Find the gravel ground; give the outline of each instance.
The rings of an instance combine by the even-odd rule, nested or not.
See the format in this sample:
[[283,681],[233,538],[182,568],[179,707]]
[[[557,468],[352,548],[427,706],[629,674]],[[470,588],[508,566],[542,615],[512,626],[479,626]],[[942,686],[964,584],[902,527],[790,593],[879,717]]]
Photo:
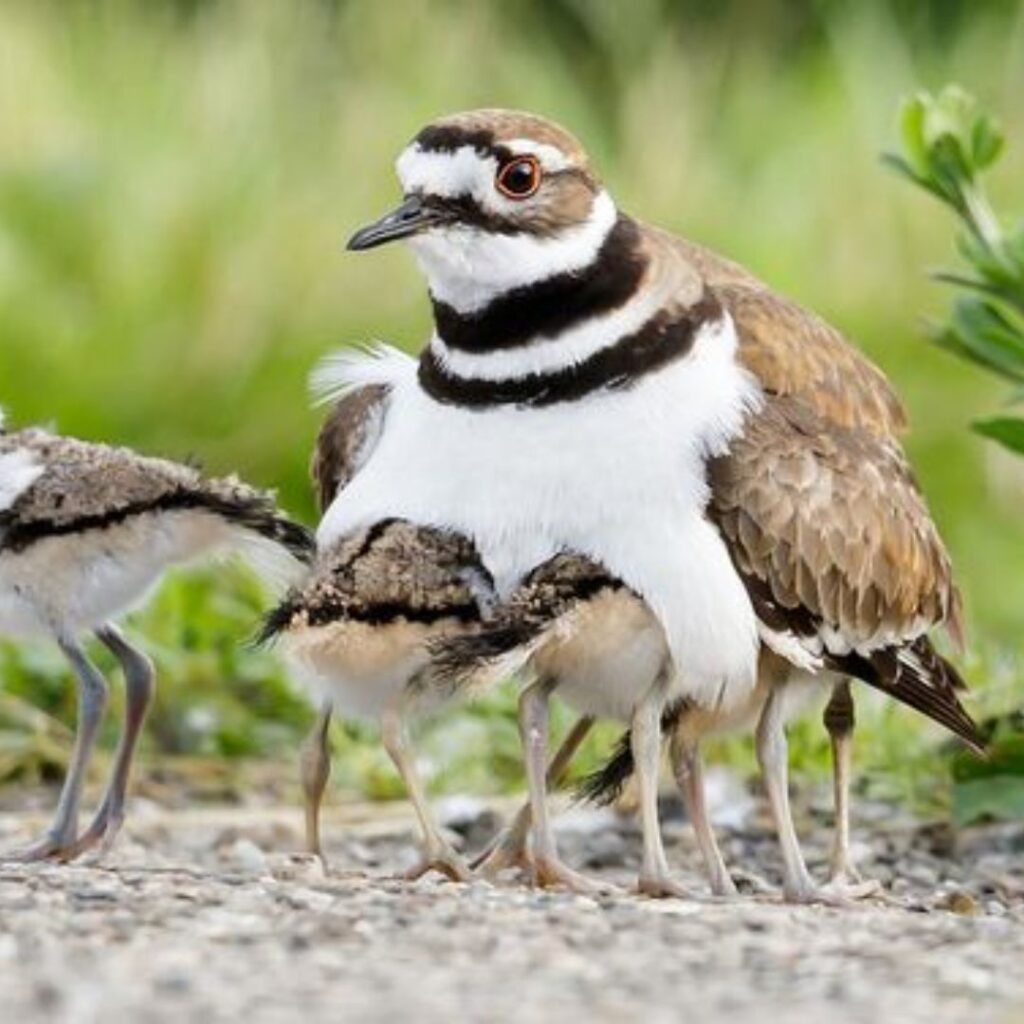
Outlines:
[[[729,904],[707,899],[690,833],[672,805],[666,807],[670,859],[695,892],[694,900],[650,901],[623,893],[595,899],[504,884],[456,885],[429,877],[411,885],[387,877],[409,863],[412,825],[405,805],[333,808],[327,819],[332,871],[288,851],[298,846],[298,816],[293,808],[219,808],[170,812],[140,799],[123,841],[103,866],[0,866],[0,988],[4,1020],[17,1021],[308,1021],[545,1021],[585,1014],[587,1020],[717,1021],[845,1022],[1024,1022],[1024,826],[992,827],[959,833],[902,820],[888,808],[858,806],[861,867],[886,885],[889,902],[869,901],[848,909],[784,906],[772,897],[751,895]],[[567,861],[626,887],[640,853],[635,824],[611,812],[568,811],[560,817],[560,839]],[[721,832],[729,862],[777,883],[778,855],[761,806],[750,804]],[[441,808],[449,827],[470,847],[482,844],[511,806],[452,799]],[[802,821],[811,868],[822,870],[829,832],[813,809]],[[0,817],[0,841],[6,847],[43,822],[39,813]]]

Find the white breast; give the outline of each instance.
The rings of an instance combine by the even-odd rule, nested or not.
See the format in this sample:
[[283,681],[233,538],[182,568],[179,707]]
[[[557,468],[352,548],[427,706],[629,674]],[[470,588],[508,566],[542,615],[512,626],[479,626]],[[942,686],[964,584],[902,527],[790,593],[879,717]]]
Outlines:
[[757,401],[756,384],[735,362],[735,333],[730,319],[702,329],[690,354],[626,390],[596,393],[583,400],[540,408],[466,409],[433,401],[418,385],[414,361],[391,352],[372,367],[365,361],[351,378],[388,384],[393,392],[381,441],[366,465],[330,508],[318,531],[322,543],[331,543],[348,531],[390,515],[459,530],[472,536],[504,593],[530,569],[562,549],[576,550],[599,561],[644,597],[664,627],[686,693],[702,703],[731,702],[746,695],[754,684],[757,641],[754,612],[718,533],[704,518],[706,456],[721,451],[741,426],[744,412]]

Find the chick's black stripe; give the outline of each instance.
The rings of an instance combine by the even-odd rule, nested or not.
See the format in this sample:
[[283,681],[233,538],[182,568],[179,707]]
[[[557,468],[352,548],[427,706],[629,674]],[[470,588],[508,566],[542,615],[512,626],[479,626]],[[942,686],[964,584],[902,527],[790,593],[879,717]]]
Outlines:
[[67,521],[35,520],[23,522],[10,514],[0,515],[0,550],[18,553],[47,538],[106,530],[138,516],[183,511],[206,511],[281,543],[295,553],[304,552],[310,556],[315,542],[308,530],[278,514],[269,498],[258,494],[227,497],[198,490],[178,489],[150,501],[130,503],[104,512],[80,516]]
[[541,407],[579,399],[599,390],[625,390],[645,376],[684,356],[691,349],[697,333],[703,325],[721,319],[723,309],[712,293],[706,293],[700,302],[682,313],[658,315],[633,334],[626,336],[582,362],[554,372],[496,381],[455,376],[446,370],[429,346],[424,352],[419,363],[419,381],[424,390],[437,401],[472,408],[484,408],[502,405]]
[[620,215],[592,262],[582,270],[558,274],[540,282],[511,290],[473,314],[462,314],[446,303],[433,300],[434,317],[438,334],[451,349],[479,353],[527,345],[536,340],[554,337],[573,325],[620,307],[634,295],[643,276],[647,261],[641,250],[639,228],[630,218]]

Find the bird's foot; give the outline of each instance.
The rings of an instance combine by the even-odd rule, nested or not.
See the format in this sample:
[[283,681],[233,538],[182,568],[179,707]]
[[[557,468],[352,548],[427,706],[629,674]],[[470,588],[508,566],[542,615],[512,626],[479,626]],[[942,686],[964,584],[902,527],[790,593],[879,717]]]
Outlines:
[[88,854],[84,861],[90,865],[102,862],[110,853],[121,830],[124,820],[124,815],[101,810],[87,829],[75,840],[70,844],[60,860],[71,861]]
[[656,899],[673,898],[692,898],[692,894],[680,883],[676,881],[665,871],[657,871],[655,872],[642,872],[638,879],[637,886],[637,893]]
[[832,869],[829,879],[825,885],[821,887],[821,891],[844,898],[849,902],[854,902],[868,898],[881,896],[883,892],[881,883],[876,880],[864,880],[855,868],[847,866]]
[[436,871],[454,882],[470,882],[473,878],[473,873],[463,857],[447,844],[437,844],[426,849],[420,861],[403,875],[406,881],[414,881],[431,871]]
[[50,861],[67,861],[74,858],[75,837],[53,832],[48,832],[28,844],[0,853],[0,862],[29,864]]
[[714,873],[709,880],[711,892],[714,897],[725,900],[734,899],[739,896],[739,889],[734,879],[728,872],[724,871]]
[[808,878],[799,884],[793,885],[784,885],[783,896],[785,902],[803,905],[817,904],[842,909],[848,909],[857,905],[858,901],[877,894],[880,887],[873,882],[835,885],[831,882],[821,887]]
[[560,887],[579,894],[588,895],[606,894],[615,890],[613,886],[589,878],[571,869],[554,856],[534,857],[532,868],[532,883],[539,888],[551,888]]
[[515,870],[532,873],[534,866],[525,844],[514,837],[504,835],[470,862],[470,866],[476,876],[492,882],[508,871]]

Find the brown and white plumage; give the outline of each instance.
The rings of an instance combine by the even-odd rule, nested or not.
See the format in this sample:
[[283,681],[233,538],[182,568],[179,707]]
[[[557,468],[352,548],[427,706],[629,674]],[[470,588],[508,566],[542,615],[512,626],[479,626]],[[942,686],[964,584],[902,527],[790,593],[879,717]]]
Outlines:
[[[312,536],[279,512],[272,496],[233,479],[207,479],[191,466],[141,456],[127,449],[79,441],[38,429],[0,434],[0,635],[51,635],[62,648],[78,678],[80,698],[79,726],[69,771],[52,826],[40,840],[15,855],[23,859],[70,858],[98,843],[108,847],[120,828],[131,760],[153,689],[153,669],[147,658],[128,643],[113,620],[142,600],[167,567],[221,549],[237,549],[292,572],[312,556]],[[106,703],[106,683],[80,647],[80,634],[93,631],[120,661],[125,673],[127,696],[125,729],[105,795],[91,826],[79,836],[78,813],[83,775]]]
[[386,389],[369,385],[344,397],[334,403],[317,436],[310,465],[310,474],[321,512],[326,511],[336,496],[350,481],[372,451],[382,429],[386,398]]
[[307,815],[307,839],[312,851],[320,854],[319,808],[328,772],[326,727],[333,712],[379,720],[386,746],[408,789],[424,833],[425,855],[417,874],[432,867],[459,879],[468,877],[468,870],[441,834],[430,811],[414,760],[408,750],[405,732],[407,715],[431,706],[438,697],[429,683],[431,642],[478,627],[491,603],[493,584],[470,541],[454,533],[418,526],[401,520],[385,520],[350,535],[319,553],[307,580],[291,591],[266,621],[261,640],[279,640],[300,680],[321,706],[321,715],[304,749],[302,763]]
[[[389,388],[387,423],[349,492],[328,510],[319,534],[328,538],[367,519],[396,514],[452,527],[472,537],[504,590],[559,550],[584,552],[642,597],[664,630],[675,673],[664,699],[681,696],[702,707],[742,705],[756,685],[760,640],[789,660],[793,673],[850,671],[903,697],[970,738],[971,726],[950,697],[956,674],[927,647],[927,630],[944,624],[956,634],[959,618],[946,557],[898,447],[905,414],[884,376],[828,323],[777,294],[739,265],[618,212],[578,142],[560,127],[514,111],[485,110],[440,119],[420,132],[397,162],[405,197],[400,208],[353,236],[351,247],[361,249],[408,237],[430,287],[436,328],[417,365],[391,352],[334,376],[340,390],[371,384]],[[769,694],[759,731],[780,831],[786,827],[784,738],[775,697]],[[809,495],[821,500],[813,522],[790,510]],[[810,882],[796,852],[790,888],[806,890]],[[843,494],[855,452],[864,461]]]

